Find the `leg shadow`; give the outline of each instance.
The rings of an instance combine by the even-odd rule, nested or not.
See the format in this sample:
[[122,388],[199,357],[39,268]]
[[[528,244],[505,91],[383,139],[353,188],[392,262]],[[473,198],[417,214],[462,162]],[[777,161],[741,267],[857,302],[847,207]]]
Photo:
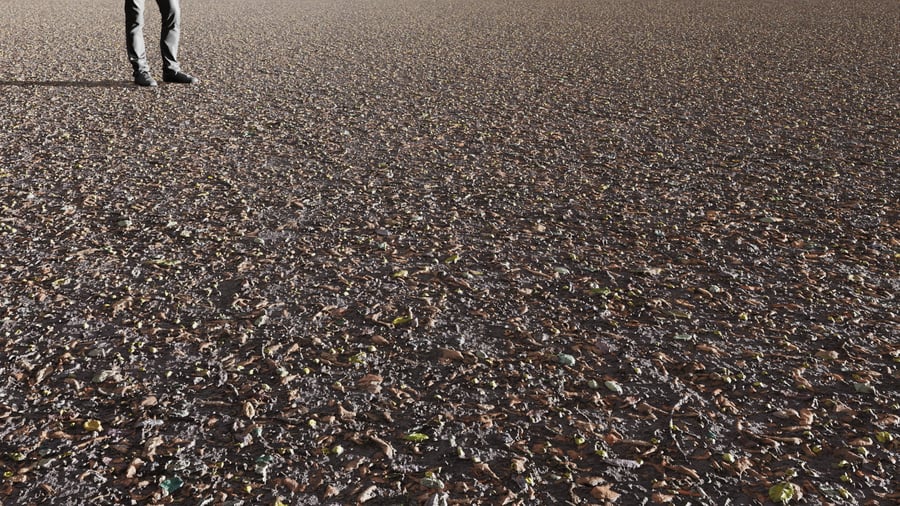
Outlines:
[[24,80],[20,81],[0,80],[0,87],[10,86],[11,87],[64,87],[87,88],[106,88],[129,87],[133,85],[132,81],[120,80],[81,81],[72,80],[64,81],[65,80],[54,81]]

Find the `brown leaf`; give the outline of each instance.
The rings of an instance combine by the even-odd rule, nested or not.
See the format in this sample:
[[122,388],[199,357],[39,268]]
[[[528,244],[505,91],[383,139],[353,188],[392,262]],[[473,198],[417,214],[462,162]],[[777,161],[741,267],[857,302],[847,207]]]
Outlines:
[[325,490],[323,494],[323,497],[327,499],[328,498],[336,497],[340,492],[340,490],[334,486],[332,485],[328,485]]
[[622,495],[612,490],[612,485],[608,484],[596,486],[591,490],[591,494],[595,499],[602,500],[610,502],[616,502],[620,496]]
[[380,345],[386,345],[390,344],[390,341],[383,336],[381,335],[377,335],[377,334],[372,336],[371,340],[373,344]]
[[366,488],[358,495],[357,499],[357,503],[361,504],[375,498],[377,495],[378,488],[374,485],[370,485],[370,486]]
[[586,476],[584,477],[579,477],[576,481],[577,484],[583,486],[596,487],[602,485],[607,481],[603,478],[598,476]]
[[657,504],[665,504],[674,502],[675,495],[670,494],[666,494],[659,492],[654,492],[651,497],[652,501]]
[[880,415],[875,423],[876,426],[883,428],[887,428],[896,426],[900,425],[900,416],[892,414],[884,414]]
[[129,465],[127,469],[125,474],[127,478],[133,478],[137,474],[137,470],[144,464],[143,460],[139,458],[134,458]]
[[156,454],[157,448],[163,444],[164,442],[163,438],[159,436],[155,436],[145,441],[143,455],[150,460],[153,461],[153,458]]
[[451,349],[441,348],[440,351],[440,357],[445,360],[462,361],[464,358],[463,354],[460,351]]
[[144,399],[143,398],[139,404],[140,407],[150,407],[155,406],[158,402],[158,400],[156,396],[152,395],[147,395]]
[[696,344],[696,350],[712,354],[716,356],[722,356],[723,354],[722,350],[712,345],[707,344],[703,343]]
[[353,411],[346,410],[341,404],[338,404],[337,413],[339,419],[347,421],[355,419],[357,413]]
[[494,473],[490,468],[488,464],[483,462],[473,463],[473,469],[478,473],[484,474],[496,480],[500,480],[499,476]]
[[303,490],[303,488],[299,482],[293,479],[288,477],[280,478],[279,483],[286,488],[292,492],[296,493]]
[[527,459],[517,457],[512,459],[511,464],[511,469],[514,473],[521,474],[525,472],[526,470]]
[[254,404],[249,400],[243,402],[242,409],[242,413],[245,418],[249,419],[253,419],[256,415],[256,410]]
[[814,411],[808,408],[805,408],[798,411],[798,420],[801,425],[810,426],[813,424],[815,417]]
[[372,394],[377,394],[381,392],[382,388],[383,377],[379,375],[373,374],[367,374],[357,381],[357,385],[361,388]]
[[369,435],[369,439],[373,442],[377,444],[384,454],[387,459],[392,460],[395,454],[395,450],[393,446],[389,443],[378,437],[373,435]]
[[696,480],[700,480],[700,475],[694,470],[685,466],[676,464],[664,463],[664,467],[680,473],[690,477]]

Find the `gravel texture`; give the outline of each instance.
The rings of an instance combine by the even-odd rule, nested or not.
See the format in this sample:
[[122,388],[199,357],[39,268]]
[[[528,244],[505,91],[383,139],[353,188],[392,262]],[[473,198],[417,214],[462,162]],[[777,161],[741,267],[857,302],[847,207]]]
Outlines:
[[[0,504],[185,504],[198,505],[415,504],[897,504],[900,443],[898,167],[900,163],[900,4],[895,0],[333,0],[183,0],[182,63],[202,84],[140,89],[130,83],[120,2],[93,0],[0,0],[0,404]],[[158,14],[148,0],[148,47],[157,77]]]

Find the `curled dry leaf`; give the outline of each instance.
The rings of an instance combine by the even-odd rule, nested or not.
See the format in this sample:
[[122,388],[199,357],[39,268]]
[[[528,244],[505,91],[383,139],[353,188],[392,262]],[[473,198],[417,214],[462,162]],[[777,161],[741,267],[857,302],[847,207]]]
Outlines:
[[449,349],[443,348],[439,350],[441,359],[460,361],[464,360],[464,355],[460,351]]
[[357,385],[371,394],[376,394],[380,393],[382,389],[383,377],[375,374],[367,374],[357,381]]
[[527,460],[523,458],[512,458],[510,469],[515,473],[520,474],[525,473],[527,464]]
[[256,415],[256,409],[254,403],[251,401],[244,401],[242,404],[242,415],[246,418],[252,420]]
[[576,481],[577,484],[583,486],[595,487],[606,483],[606,480],[604,478],[597,476],[582,476],[584,477],[579,477]]
[[378,437],[373,435],[369,435],[369,439],[373,442],[377,444],[388,460],[393,460],[395,455],[395,450],[393,446],[389,443],[382,439]]
[[134,478],[140,468],[144,463],[143,459],[138,458],[134,458],[129,464],[126,470],[125,474],[126,478]]
[[157,453],[157,449],[164,444],[164,439],[160,436],[155,436],[150,438],[144,443],[143,456],[152,462]]
[[497,481],[500,481],[500,477],[493,471],[487,463],[481,462],[473,463],[473,470],[478,474],[485,475]]
[[374,485],[371,485],[362,490],[357,497],[357,503],[362,504],[374,499],[378,496],[378,487]]
[[608,484],[595,486],[591,490],[591,496],[599,500],[606,501],[610,503],[616,502],[622,495],[612,490],[612,485]]

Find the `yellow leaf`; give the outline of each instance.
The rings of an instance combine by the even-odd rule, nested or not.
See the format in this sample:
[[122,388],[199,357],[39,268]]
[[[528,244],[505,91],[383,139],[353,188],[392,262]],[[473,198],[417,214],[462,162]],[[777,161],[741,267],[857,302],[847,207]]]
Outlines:
[[418,443],[428,440],[429,436],[418,432],[414,432],[404,436],[405,440],[413,442]]
[[410,323],[413,319],[412,317],[408,316],[402,316],[395,318],[391,323],[395,326],[399,326],[404,325]]

